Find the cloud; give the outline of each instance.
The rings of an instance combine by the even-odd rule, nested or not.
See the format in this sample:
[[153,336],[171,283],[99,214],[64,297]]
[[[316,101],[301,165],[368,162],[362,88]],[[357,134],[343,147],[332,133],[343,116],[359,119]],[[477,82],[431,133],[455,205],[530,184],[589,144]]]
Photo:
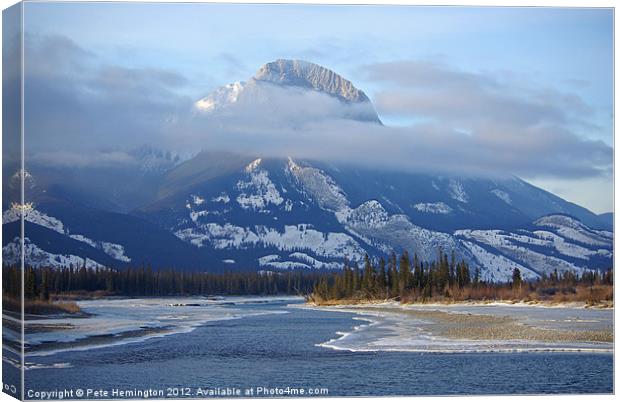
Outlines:
[[[247,125],[220,125],[204,122],[196,126],[198,135],[210,149],[232,151],[265,157],[279,157],[288,156],[353,164],[374,168],[439,173],[454,173],[465,176],[503,176],[515,174],[525,177],[555,177],[576,178],[608,175],[607,167],[610,163],[609,147],[601,143],[587,143],[577,139],[573,143],[564,141],[561,149],[551,140],[545,144],[523,145],[521,150],[511,149],[504,144],[478,140],[447,128],[430,125],[419,125],[415,127],[383,127],[369,123],[343,120],[332,120],[305,124],[299,128]],[[562,137],[564,133],[558,132],[553,135]]]
[[606,175],[611,174],[613,150],[603,142],[585,139],[581,132],[601,129],[587,119],[593,115],[593,109],[577,95],[558,91],[544,85],[523,83],[512,74],[476,73],[461,71],[444,64],[411,60],[364,66],[368,80],[385,85],[375,96],[375,105],[381,115],[410,119],[417,122],[410,128],[416,132],[414,141],[419,141],[422,135],[430,142],[439,135],[452,137],[445,146],[457,145],[461,147],[454,150],[454,157],[462,157],[466,165],[487,165],[496,169],[531,177],[546,176],[575,177]]
[[97,56],[66,38],[29,36],[26,43],[28,58],[26,69],[26,139],[29,151],[48,163],[92,164],[119,163],[125,161],[123,152],[102,153],[102,149],[126,150],[144,144],[183,153],[197,152],[201,149],[217,149],[263,156],[306,158],[357,164],[376,168],[456,173],[464,175],[517,175],[528,178],[541,177],[579,178],[610,176],[614,151],[606,143],[585,139],[582,132],[599,129],[588,120],[594,111],[577,95],[525,82],[508,73],[468,72],[447,65],[423,61],[401,61],[363,66],[366,77],[377,89],[374,99],[378,114],[413,121],[407,126],[387,127],[351,119],[368,112],[369,105],[347,105],[329,96],[312,91],[272,86],[256,86],[228,110],[208,115],[198,114],[193,106],[196,100],[181,94],[192,83],[180,73],[156,68],[139,68],[107,64]]
[[132,155],[125,151],[94,151],[86,153],[81,153],[70,151],[52,151],[50,152],[43,152],[35,153],[32,157],[33,160],[40,164],[64,167],[80,168],[85,167],[117,167],[120,165],[138,165],[139,161]]
[[454,124],[466,124],[478,127],[486,126],[491,129],[496,125],[521,127],[542,124],[556,124],[581,123],[581,116],[592,115],[592,110],[577,95],[562,93],[539,84],[534,87],[522,87],[514,76],[509,74],[507,79],[490,72],[476,73],[461,71],[442,64],[423,61],[402,61],[365,66],[365,70],[369,80],[387,84],[386,88],[376,93],[375,102],[380,112],[387,115],[403,115],[412,117],[433,119]]
[[178,113],[183,113],[191,107],[192,100],[179,94],[179,90],[188,84],[187,79],[176,72],[153,68],[133,68],[107,64],[92,53],[81,48],[74,42],[64,37],[27,35],[25,42],[26,55],[25,72],[25,133],[28,150],[35,152],[96,150],[103,147],[118,146],[138,146],[145,143],[160,142],[163,129],[170,121],[174,121]]

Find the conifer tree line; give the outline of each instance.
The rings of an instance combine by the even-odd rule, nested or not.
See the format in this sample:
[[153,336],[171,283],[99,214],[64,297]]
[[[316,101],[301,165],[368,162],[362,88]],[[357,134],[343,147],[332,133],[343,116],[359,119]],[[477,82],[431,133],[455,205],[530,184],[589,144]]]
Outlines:
[[479,282],[479,270],[475,270],[473,276],[467,263],[462,260],[457,262],[454,252],[450,257],[445,253],[439,251],[438,260],[429,263],[421,261],[415,253],[411,259],[408,252],[404,251],[399,257],[393,252],[386,261],[383,257],[377,263],[373,263],[368,255],[365,255],[362,269],[356,264],[351,265],[346,262],[342,272],[328,277],[323,277],[315,287],[313,295],[323,300],[336,299],[384,299],[400,297],[413,294],[425,298],[429,298],[438,293],[443,294],[448,288],[456,286],[461,288],[470,284]]
[[314,288],[311,297],[312,301],[320,303],[328,301],[347,300],[369,300],[398,299],[404,301],[423,301],[433,299],[447,298],[458,299],[496,297],[502,294],[512,298],[534,291],[554,293],[559,290],[564,291],[568,288],[579,286],[605,286],[613,284],[613,273],[611,269],[602,273],[595,271],[586,271],[580,276],[570,271],[559,274],[556,269],[549,275],[544,275],[538,280],[528,282],[522,279],[520,269],[514,268],[510,283],[493,283],[482,281],[479,268],[474,269],[472,273],[468,264],[463,260],[457,261],[453,251],[450,256],[440,250],[436,261],[422,262],[415,253],[412,259],[406,250],[399,257],[393,252],[386,261],[383,257],[374,263],[366,254],[362,269],[356,264],[346,264],[341,272],[323,276]]
[[[610,288],[602,299],[611,299],[613,295],[613,271],[586,271],[579,276],[569,270],[560,274],[556,270],[534,281],[527,281],[522,278],[519,269],[514,269],[510,283],[493,283],[482,281],[478,267],[472,273],[468,264],[463,260],[457,261],[454,252],[449,255],[439,250],[437,261],[422,262],[414,252],[412,259],[406,250],[399,257],[393,252],[388,258],[372,259],[366,254],[361,268],[355,263],[345,262],[342,271],[305,271],[297,270],[278,272],[271,271],[210,273],[167,270],[155,270],[149,267],[130,268],[119,270],[105,268],[89,269],[85,267],[53,268],[37,268],[27,267],[24,272],[24,294],[26,299],[48,300],[51,296],[74,293],[101,292],[108,295],[131,296],[228,295],[304,295],[315,301],[344,300],[399,299],[405,301],[422,301],[440,298],[467,299],[497,298],[502,295],[512,299],[532,291],[553,295],[559,290],[565,292],[579,286],[583,287],[606,286]],[[17,299],[21,298],[22,273],[18,266],[3,266],[3,295]],[[507,294],[504,289],[513,293]]]
[[[154,270],[150,268],[130,268],[119,270],[103,268],[92,269],[71,267],[69,268],[26,268],[24,274],[24,294],[26,299],[37,299],[48,300],[51,295],[86,292],[103,292],[110,295],[133,296],[217,295],[276,295],[280,294],[303,295],[310,293],[322,275],[316,272],[291,271],[283,272],[233,272],[221,273],[189,272],[169,270]],[[15,298],[21,298],[21,271],[19,267],[3,267],[3,294]]]

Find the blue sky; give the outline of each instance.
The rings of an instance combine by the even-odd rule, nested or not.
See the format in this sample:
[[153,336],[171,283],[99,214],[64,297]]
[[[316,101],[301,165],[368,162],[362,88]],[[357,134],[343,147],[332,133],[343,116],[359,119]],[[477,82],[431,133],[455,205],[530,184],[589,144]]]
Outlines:
[[[339,6],[105,3],[37,3],[26,3],[25,26],[27,34],[37,37],[61,36],[82,50],[88,66],[120,66],[126,69],[155,69],[179,75],[187,84],[168,89],[181,99],[198,99],[223,84],[249,79],[263,63],[280,58],[304,59],[327,67],[344,76],[369,95],[386,125],[404,127],[420,121],[437,120],[449,121],[455,129],[473,133],[488,122],[454,117],[427,108],[419,113],[405,109],[420,102],[410,95],[425,85],[424,94],[440,101],[448,96],[485,97],[480,110],[485,111],[484,105],[499,103],[509,108],[515,105],[530,113],[537,107],[562,114],[561,118],[552,121],[553,129],[571,136],[570,144],[559,148],[579,148],[579,140],[591,145],[597,141],[597,150],[613,146],[613,12],[606,9],[418,7],[396,6]],[[542,166],[539,174],[533,170],[514,172],[530,181],[598,212],[611,211],[613,200],[611,169],[604,166],[596,173],[565,174]],[[461,86],[441,88],[452,77],[461,84],[468,80],[476,83],[471,92],[460,93]],[[512,126],[496,125],[495,135],[500,142],[505,131],[518,131],[522,123],[516,120]],[[438,83],[412,82],[407,74],[426,73]],[[509,110],[491,108],[490,112],[503,117]],[[591,162],[609,165],[609,156]],[[554,159],[576,158],[574,152]],[[492,82],[492,89],[483,82],[488,77]],[[394,99],[399,99],[403,102],[393,109]],[[503,102],[503,94],[510,95],[510,102]],[[523,165],[528,163],[527,155],[521,155]],[[562,141],[561,133],[554,140]]]

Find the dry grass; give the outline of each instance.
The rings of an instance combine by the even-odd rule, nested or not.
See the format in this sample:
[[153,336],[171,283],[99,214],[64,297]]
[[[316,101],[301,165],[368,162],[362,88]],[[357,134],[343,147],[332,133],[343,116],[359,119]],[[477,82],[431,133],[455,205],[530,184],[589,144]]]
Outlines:
[[[70,301],[60,302],[56,302],[37,300],[26,300],[24,304],[24,312],[27,314],[41,315],[52,314],[76,314],[81,312],[80,307],[74,302]],[[3,297],[3,310],[21,313],[22,300],[5,297]]]
[[55,301],[76,300],[88,300],[99,299],[116,295],[117,294],[107,291],[100,290],[96,291],[80,291],[66,292],[59,294],[55,294],[51,295],[51,299]]

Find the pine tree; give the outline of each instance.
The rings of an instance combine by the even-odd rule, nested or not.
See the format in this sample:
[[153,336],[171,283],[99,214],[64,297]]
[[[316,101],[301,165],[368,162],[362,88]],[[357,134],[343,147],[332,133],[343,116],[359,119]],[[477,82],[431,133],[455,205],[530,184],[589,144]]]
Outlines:
[[378,292],[381,297],[384,297],[386,293],[386,278],[385,261],[382,257],[379,262],[379,270],[377,276],[376,287]]
[[399,266],[399,291],[401,296],[403,296],[406,289],[410,288],[410,276],[411,278],[410,261],[409,256],[407,251],[405,250],[401,256]]
[[520,271],[518,268],[514,268],[512,276],[512,285],[514,289],[520,289],[522,284],[521,272]]
[[33,268],[26,268],[24,275],[24,297],[27,299],[32,299],[36,298],[37,294],[36,283],[36,276],[35,272]]
[[364,268],[362,276],[362,290],[366,295],[374,293],[374,284],[375,280],[374,275],[374,271],[369,257],[367,253],[364,258]]
[[455,278],[451,274],[450,267],[448,262],[447,257],[440,249],[439,251],[439,265],[437,271],[437,279],[436,283],[438,291],[443,291],[446,287],[446,286],[455,281]]
[[[449,266],[449,284],[452,285],[454,284],[454,280],[457,274],[457,270],[458,268],[456,264],[456,258],[454,250],[452,250],[451,255]],[[446,258],[447,260],[447,255]]]
[[419,289],[421,289],[422,285],[422,271],[419,259],[417,253],[414,253],[413,264],[413,287]]
[[49,284],[48,277],[49,269],[42,269],[41,272],[41,285],[40,298],[44,301],[45,301],[49,300],[50,296],[49,289]]
[[353,290],[354,292],[358,292],[361,288],[361,284],[359,268],[357,264],[357,263],[354,264],[353,273]]
[[399,283],[398,272],[396,266],[396,256],[393,252],[388,260],[390,284],[390,297],[396,297],[399,293]]

